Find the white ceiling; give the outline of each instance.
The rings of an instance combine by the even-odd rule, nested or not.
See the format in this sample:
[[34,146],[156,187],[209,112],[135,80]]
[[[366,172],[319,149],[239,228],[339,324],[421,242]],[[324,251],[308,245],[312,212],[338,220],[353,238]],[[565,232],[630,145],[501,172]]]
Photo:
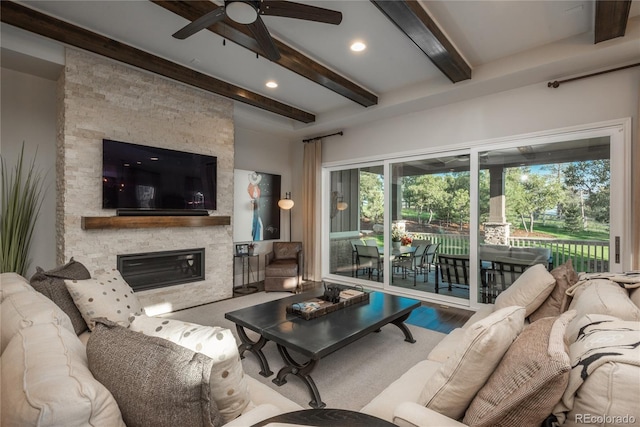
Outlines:
[[[279,17],[262,17],[273,36],[377,95],[380,104],[366,108],[230,42],[224,45],[222,36],[205,30],[185,40],[174,39],[171,35],[189,22],[146,0],[124,1],[23,1],[24,5],[239,86],[315,114],[317,122],[306,125],[236,102],[236,119],[240,126],[305,137],[340,129],[348,124],[352,125],[524,85],[636,61],[640,58],[640,0],[633,0],[626,37],[593,45],[594,2],[590,0],[548,1],[471,1],[457,0],[421,2],[474,70],[472,80],[453,84],[435,67],[425,55],[368,0],[336,1],[332,0],[300,2],[341,11],[344,19],[339,26]],[[352,53],[348,47],[355,39],[367,43],[367,49],[360,53]],[[275,80],[280,85],[275,89],[265,88],[266,80]],[[2,24],[3,36],[17,30]],[[3,52],[3,67],[10,57]]]

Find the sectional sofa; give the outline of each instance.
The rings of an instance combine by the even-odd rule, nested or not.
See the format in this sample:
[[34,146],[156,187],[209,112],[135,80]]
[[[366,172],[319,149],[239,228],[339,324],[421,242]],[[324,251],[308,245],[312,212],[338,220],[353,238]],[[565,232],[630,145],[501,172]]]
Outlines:
[[[0,416],[3,426],[175,426],[249,426],[278,414],[304,408],[244,374],[233,335],[226,329],[145,316],[130,289],[115,270],[92,279],[74,261],[46,274],[40,270],[30,282],[15,273],[0,274],[2,374]],[[577,276],[569,262],[549,272],[542,263],[530,268],[492,304],[482,308],[462,327],[449,334],[429,354],[360,410],[400,426],[536,426],[540,425],[597,426],[635,425],[640,421],[640,409],[637,404],[640,387],[640,273],[621,275],[606,274]]]
[[638,425],[640,421],[640,291],[640,272],[623,275],[607,274],[577,275],[569,262],[549,272],[542,263],[531,267],[491,304],[476,312],[463,327],[452,331],[426,357],[380,393],[361,411],[403,426],[540,426],[544,422],[549,426],[609,426]]
[[[85,299],[104,305],[101,296],[124,301],[124,309],[131,309],[136,315],[124,310],[107,316],[117,321],[95,320],[90,325],[72,321],[70,316],[60,306],[33,288],[28,280],[14,273],[2,273],[0,277],[1,317],[1,423],[2,427],[49,426],[177,426],[248,426],[281,413],[303,408],[243,372],[234,337],[229,330],[147,317],[138,310],[131,291],[122,292],[116,275],[75,281],[80,287],[99,291]],[[105,316],[106,312],[86,306],[90,315]],[[61,279],[53,272],[47,279]],[[140,405],[142,399],[151,404]],[[81,299],[89,295],[77,294]]]

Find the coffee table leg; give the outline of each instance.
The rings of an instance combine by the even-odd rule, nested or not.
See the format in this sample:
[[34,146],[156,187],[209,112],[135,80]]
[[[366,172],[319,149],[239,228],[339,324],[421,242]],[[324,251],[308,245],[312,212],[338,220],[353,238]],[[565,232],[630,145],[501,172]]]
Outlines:
[[277,347],[280,354],[286,365],[282,368],[281,368],[276,377],[271,381],[275,384],[279,386],[286,384],[286,376],[292,374],[301,379],[307,386],[311,395],[312,399],[309,403],[310,406],[315,409],[323,409],[326,405],[321,399],[320,394],[310,374],[319,361],[312,359],[305,363],[301,364],[294,360],[284,346],[278,344]]
[[268,362],[264,354],[261,350],[268,341],[267,339],[262,336],[256,341],[252,341],[247,335],[243,327],[239,325],[235,325],[239,336],[242,343],[238,347],[239,354],[243,359],[243,354],[245,351],[249,351],[257,357],[261,367],[260,375],[267,377],[271,376],[273,373],[270,369]]
[[406,342],[415,343],[416,341],[413,337],[410,331],[404,323],[408,318],[411,314],[409,313],[391,322],[393,324],[399,328],[400,328],[403,333],[404,333]]

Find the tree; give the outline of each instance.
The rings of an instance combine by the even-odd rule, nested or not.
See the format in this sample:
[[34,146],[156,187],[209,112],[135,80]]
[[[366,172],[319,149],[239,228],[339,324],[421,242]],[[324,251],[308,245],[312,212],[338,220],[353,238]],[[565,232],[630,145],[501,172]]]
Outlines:
[[414,180],[413,184],[409,185],[407,189],[414,197],[414,206],[418,209],[420,219],[422,212],[428,212],[429,216],[427,222],[430,224],[433,219],[435,211],[439,209],[445,205],[446,193],[445,183],[443,177],[438,175],[421,175]]
[[360,173],[360,184],[361,212],[363,217],[370,219],[373,223],[381,222],[384,212],[384,201],[383,178],[378,174],[362,171]]
[[528,232],[534,232],[534,221],[537,215],[557,205],[562,193],[562,189],[558,181],[547,175],[533,173],[529,167],[507,168],[505,189],[506,195],[506,207],[508,215],[517,216],[521,222],[524,229]]
[[584,198],[585,215],[602,222],[609,222],[610,192],[610,162],[607,158],[598,160],[575,162],[568,164],[563,168],[564,180],[564,185],[576,195],[584,194]]

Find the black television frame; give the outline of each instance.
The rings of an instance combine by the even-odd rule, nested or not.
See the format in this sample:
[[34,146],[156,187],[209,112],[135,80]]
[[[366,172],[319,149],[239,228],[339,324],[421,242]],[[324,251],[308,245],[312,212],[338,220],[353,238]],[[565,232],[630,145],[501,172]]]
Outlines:
[[[136,215],[141,214],[202,215],[217,209],[217,156],[163,148],[113,140],[104,138],[102,150],[102,209],[116,209],[119,215]],[[134,185],[152,187],[153,194],[149,200],[142,200],[138,190],[128,189]],[[179,186],[172,179],[183,181],[188,189],[176,190]],[[118,195],[123,189],[128,190],[127,195]],[[200,204],[198,194],[202,194],[202,200]],[[192,174],[188,173],[195,170],[199,172]],[[124,175],[130,175],[128,181]],[[149,206],[144,206],[146,201]]]

